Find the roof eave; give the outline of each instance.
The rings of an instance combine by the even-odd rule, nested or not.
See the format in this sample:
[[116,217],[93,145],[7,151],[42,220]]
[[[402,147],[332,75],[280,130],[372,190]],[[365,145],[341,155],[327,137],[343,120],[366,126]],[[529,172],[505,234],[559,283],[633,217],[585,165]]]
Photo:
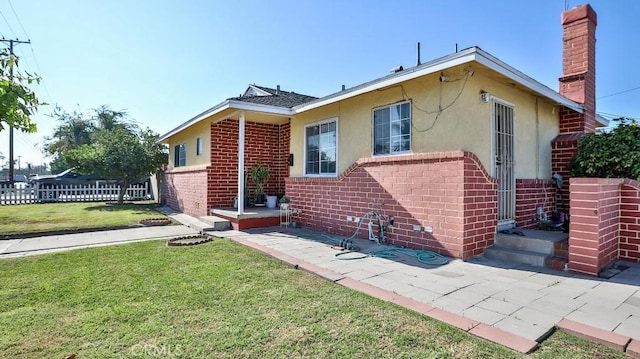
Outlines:
[[214,106],[199,114],[185,122],[161,136],[157,141],[161,143],[166,142],[167,139],[176,134],[196,123],[204,119],[230,108],[230,100],[226,100]]
[[203,112],[163,135],[158,140],[158,142],[162,143],[166,142],[169,138],[187,128],[201,121],[216,115],[228,109],[234,109],[240,111],[247,111],[263,113],[279,116],[288,117],[293,116],[293,111],[289,108],[268,105],[251,103],[235,100],[225,100],[225,101]]
[[597,114],[596,115],[596,121],[602,125],[602,127],[607,127],[610,125],[610,121],[606,118],[601,115]]
[[416,78],[445,70],[466,63],[477,62],[530,89],[535,92],[540,94],[559,104],[581,113],[584,111],[583,106],[561,95],[555,91],[529,77],[477,47],[473,47],[453,54],[442,57],[412,68],[368,82],[352,88],[326,96],[317,100],[293,107],[294,113],[300,113],[332,103],[390,86]]
[[472,61],[473,57],[474,47],[451,55],[436,59],[422,65],[415,67],[365,83],[343,91],[338,92],[304,104],[293,107],[293,112],[298,113],[303,112],[352,97],[407,81],[412,79],[433,73],[439,72],[445,69]]
[[475,57],[475,61],[512,80],[549,99],[558,104],[566,107],[580,113],[584,113],[584,108],[582,104],[573,101],[546,86],[526,75],[518,70],[503,62],[486,52],[478,48]]
[[239,110],[258,112],[274,115],[284,116],[289,117],[293,115],[293,112],[291,108],[285,107],[262,104],[257,103],[247,102],[236,100],[228,100],[230,107]]

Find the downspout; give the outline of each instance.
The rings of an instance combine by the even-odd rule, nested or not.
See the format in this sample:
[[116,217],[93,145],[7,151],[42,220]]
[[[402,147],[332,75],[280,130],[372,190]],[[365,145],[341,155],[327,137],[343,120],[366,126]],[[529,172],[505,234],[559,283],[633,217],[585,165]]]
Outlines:
[[245,195],[244,190],[245,181],[244,170],[245,135],[245,116],[244,111],[239,114],[239,126],[238,149],[238,205],[237,207],[238,215],[242,215],[244,212],[244,199]]
[[540,145],[540,140],[539,135],[540,137],[539,128],[539,109],[538,98],[536,95],[535,100],[535,110],[536,132],[536,178],[540,178]]

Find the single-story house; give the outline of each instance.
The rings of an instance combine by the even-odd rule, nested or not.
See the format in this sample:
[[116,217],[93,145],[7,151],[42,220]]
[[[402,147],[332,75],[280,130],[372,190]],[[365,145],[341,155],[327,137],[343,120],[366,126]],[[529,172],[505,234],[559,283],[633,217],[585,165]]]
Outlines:
[[[380,78],[318,98],[250,84],[243,95],[225,100],[161,136],[170,149],[165,194],[168,205],[194,216],[207,216],[212,208],[229,208],[253,186],[246,188],[244,171],[259,163],[269,166],[272,176],[265,187],[267,194],[288,195],[292,206],[300,210],[301,225],[336,234],[351,235],[358,224],[355,220],[370,210],[395,219],[387,238],[390,243],[427,250],[465,259],[479,254],[492,244],[497,231],[504,228],[533,226],[540,207],[548,214],[556,201],[556,187],[551,178],[556,172],[568,179],[567,164],[577,149],[577,139],[606,122],[595,114],[595,38],[596,14],[588,4],[562,13],[563,39],[563,74],[559,80],[559,92],[551,89],[480,48],[473,47],[411,67],[397,70]],[[243,201],[237,201],[237,213],[245,211]],[[566,179],[562,191],[569,190]]]

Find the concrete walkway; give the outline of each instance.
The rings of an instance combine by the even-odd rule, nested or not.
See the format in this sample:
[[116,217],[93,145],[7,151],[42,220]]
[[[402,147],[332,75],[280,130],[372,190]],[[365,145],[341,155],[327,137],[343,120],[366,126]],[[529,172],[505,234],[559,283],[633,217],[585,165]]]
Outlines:
[[[335,256],[343,251],[334,244],[340,239],[304,229],[275,228],[247,231],[216,231],[207,233],[220,237],[228,238],[337,283],[402,306],[457,327],[467,332],[524,353],[530,352],[557,327],[591,340],[603,343],[640,358],[640,265],[624,263],[630,267],[608,280],[537,268],[511,265],[480,257],[466,262],[455,259],[441,267],[427,267],[409,256],[387,259],[371,256],[360,259],[342,260]],[[89,247],[192,235],[199,233],[197,219],[165,209],[165,213],[184,224],[180,226],[147,227],[0,241],[0,258],[12,257]],[[383,248],[374,243],[363,240],[355,240],[364,255]]]
[[[448,264],[440,267],[427,267],[409,256],[390,259],[371,257],[354,260],[342,260],[336,257],[342,250],[323,234],[303,229],[270,228],[261,230],[210,232],[216,236],[229,238],[338,283],[403,306],[458,327],[470,333],[524,353],[533,351],[556,327],[640,357],[640,266],[627,263],[630,267],[614,277],[607,280],[538,268],[510,265],[481,257],[469,261],[453,260]],[[363,240],[356,240],[363,253],[384,249],[373,243]]]
[[140,227],[125,229],[79,233],[73,234],[45,236],[21,239],[5,240],[0,240],[0,258],[16,257],[28,255],[39,254],[87,247],[120,244],[148,240],[172,238],[181,236],[198,234],[198,231],[185,226],[180,225],[178,226],[160,226]]

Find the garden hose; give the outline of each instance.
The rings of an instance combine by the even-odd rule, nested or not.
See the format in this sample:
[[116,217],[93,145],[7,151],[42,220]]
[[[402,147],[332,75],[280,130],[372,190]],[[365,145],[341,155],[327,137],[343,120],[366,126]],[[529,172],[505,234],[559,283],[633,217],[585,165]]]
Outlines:
[[[398,247],[390,247],[380,250],[374,251],[368,254],[359,252],[359,248],[354,247],[354,249],[348,250],[335,254],[335,257],[341,260],[355,260],[364,259],[370,257],[374,257],[386,259],[395,259],[402,255],[415,258],[420,263],[429,266],[440,266],[448,264],[449,260],[447,257],[431,251],[425,250],[417,250]],[[351,256],[355,253],[359,254]]]
[[[368,254],[361,253],[359,248],[353,244],[353,239],[357,236],[365,218],[375,216],[378,220],[379,232],[379,237],[372,237],[369,232],[369,239],[374,241],[380,246],[382,245],[380,237],[384,238],[384,228],[381,217],[377,212],[372,211],[364,214],[360,220],[354,233],[349,237],[339,241],[339,246],[346,250],[336,254],[335,257],[341,260],[358,260],[370,257],[375,257],[387,259],[394,259],[402,255],[415,258],[420,263],[429,266],[442,266],[449,262],[448,258],[432,251],[424,250],[417,250],[398,247],[390,247],[380,250],[374,251]],[[324,233],[323,236],[333,241],[337,244],[338,240]],[[369,228],[371,233],[371,219]]]

